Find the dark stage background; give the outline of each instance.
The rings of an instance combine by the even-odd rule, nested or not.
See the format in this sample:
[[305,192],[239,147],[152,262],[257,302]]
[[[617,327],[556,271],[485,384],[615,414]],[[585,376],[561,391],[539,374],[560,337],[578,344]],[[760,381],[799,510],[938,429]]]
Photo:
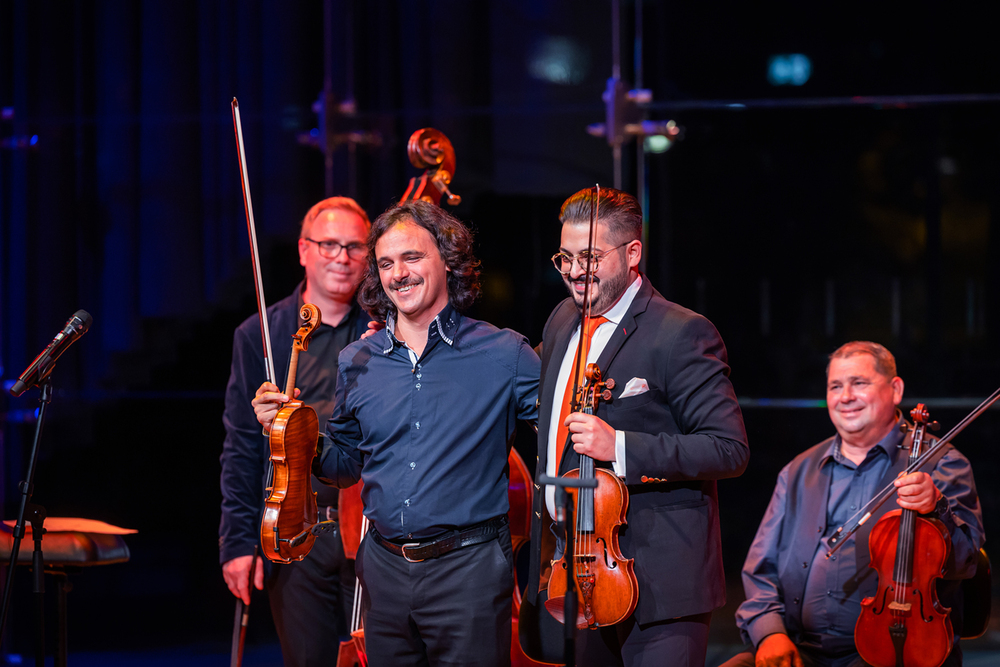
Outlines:
[[[53,515],[90,517],[133,528],[131,562],[80,573],[70,598],[71,648],[117,650],[229,642],[233,599],[224,586],[217,560],[222,401],[235,325],[256,310],[229,103],[239,97],[268,303],[285,296],[302,276],[295,252],[298,220],[325,192],[324,156],[307,141],[323,138],[313,106],[324,86],[324,62],[337,103],[353,100],[354,112],[333,114],[329,137],[378,133],[380,145],[340,143],[331,155],[333,191],[354,196],[374,216],[398,199],[414,171],[405,158],[405,141],[415,129],[431,125],[447,133],[459,156],[453,190],[464,198],[454,212],[475,229],[486,293],[471,314],[520,331],[535,342],[564,289],[548,259],[558,246],[557,208],[566,195],[595,183],[612,185],[611,149],[583,129],[605,119],[601,94],[612,69],[610,2],[555,0],[365,2],[338,0],[304,2],[158,0],[48,3],[0,0],[0,376],[8,386],[77,308],[89,310],[95,324],[60,361],[36,479],[35,499]],[[781,465],[832,431],[822,404],[826,355],[848,339],[875,339],[895,351],[907,389],[904,408],[923,400],[947,429],[1000,383],[1000,221],[999,46],[985,9],[966,11],[944,2],[912,2],[899,10],[841,3],[827,12],[799,2],[765,8],[648,0],[642,3],[642,82],[655,96],[647,117],[680,123],[685,138],[644,159],[649,221],[648,275],[665,296],[711,317],[726,341],[754,455],[743,478],[720,483],[731,605],[714,617],[714,638],[736,643],[731,612],[741,597],[737,574]],[[0,504],[4,519],[14,518],[32,435],[37,390],[13,400],[5,391],[0,399]],[[977,473],[988,535],[997,529],[998,412],[991,410],[959,438]],[[770,57],[804,53],[812,64],[804,86],[771,85],[767,76]],[[635,84],[635,2],[622,2],[622,78]],[[12,647],[30,652],[29,596],[18,588],[9,636]],[[624,147],[624,189],[637,188],[636,148]],[[261,603],[250,641],[272,640]]]

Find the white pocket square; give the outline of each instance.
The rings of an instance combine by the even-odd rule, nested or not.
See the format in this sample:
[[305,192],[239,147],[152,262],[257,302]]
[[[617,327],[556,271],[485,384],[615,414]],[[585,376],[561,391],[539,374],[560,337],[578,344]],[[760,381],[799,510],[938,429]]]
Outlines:
[[647,382],[644,378],[633,377],[626,385],[623,391],[619,397],[620,399],[639,395],[649,391],[649,387]]

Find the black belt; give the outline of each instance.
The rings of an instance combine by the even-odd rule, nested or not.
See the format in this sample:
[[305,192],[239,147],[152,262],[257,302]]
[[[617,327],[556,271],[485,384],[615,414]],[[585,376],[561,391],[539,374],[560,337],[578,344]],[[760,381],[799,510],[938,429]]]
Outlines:
[[400,545],[392,542],[381,536],[373,526],[370,533],[374,541],[390,552],[413,563],[439,557],[451,551],[461,548],[491,541],[497,538],[500,528],[508,524],[508,515],[502,515],[487,521],[456,531],[435,539],[423,542],[411,542]]

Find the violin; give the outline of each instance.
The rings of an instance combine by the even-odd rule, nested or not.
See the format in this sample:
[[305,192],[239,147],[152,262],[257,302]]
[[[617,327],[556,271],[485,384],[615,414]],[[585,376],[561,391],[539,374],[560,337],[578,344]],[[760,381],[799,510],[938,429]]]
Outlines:
[[[295,408],[284,415],[279,411],[269,442],[271,452],[267,501],[261,527],[261,541],[264,556],[275,562],[286,563],[303,559],[312,547],[315,535],[332,529],[333,522],[317,522],[316,494],[311,490],[311,465],[316,452],[318,421],[315,411],[299,401],[290,401],[283,408]],[[261,273],[238,101],[234,97],[231,103],[244,200],[262,339],[266,381],[275,382],[275,375]],[[321,321],[319,309],[311,304],[305,304],[300,312],[300,320],[306,323],[293,335],[293,347],[286,391],[294,393],[298,352],[307,349],[309,338]]]
[[[859,654],[872,667],[940,667],[949,655],[953,644],[954,636],[948,608],[943,608],[937,597],[936,581],[944,575],[951,547],[949,532],[939,519],[919,515],[915,510],[898,509],[886,513],[875,525],[869,538],[871,565],[878,573],[878,588],[875,596],[865,598],[855,629],[855,641]],[[920,457],[925,431],[928,426],[936,427],[936,422],[929,424],[929,413],[922,403],[911,411],[914,429],[909,458],[910,467]]]
[[[318,431],[318,418],[314,409],[298,400],[290,400],[277,413],[271,426],[269,441],[272,476],[261,524],[261,542],[266,557],[275,562],[287,563],[305,558],[311,549],[317,535],[329,522],[318,522],[316,495],[311,486],[311,470],[316,451],[316,435]],[[320,310],[314,304],[304,304],[299,314],[303,323],[292,337],[293,343],[285,391],[288,396],[294,395],[297,364],[299,353],[308,349],[309,339],[321,322]]]
[[[619,623],[631,615],[637,605],[638,587],[634,572],[634,561],[623,557],[618,542],[620,527],[624,524],[628,505],[628,491],[623,482],[613,472],[595,467],[593,458],[581,454],[579,468],[565,473],[564,478],[597,479],[597,488],[566,488],[577,508],[575,526],[572,571],[579,603],[576,624],[579,629],[595,628]],[[553,563],[545,607],[560,623],[566,623],[564,609],[567,587],[566,576],[556,576],[570,567],[564,556]],[[614,380],[601,381],[601,371],[595,363],[586,367],[586,382],[580,413],[595,414],[598,398],[610,401]]]
[[[612,471],[595,468],[594,459],[580,454],[580,467],[567,473],[563,477],[597,481],[597,487],[566,488],[576,506],[576,519],[572,540],[572,563],[568,563],[565,555],[553,563],[545,608],[561,623],[567,623],[564,611],[568,585],[565,573],[571,572],[576,595],[580,603],[577,607],[576,627],[583,629],[612,625],[623,621],[633,613],[638,601],[638,589],[633,559],[625,559],[619,548],[618,537],[621,527],[626,521],[629,494],[625,485]],[[588,263],[585,279],[585,300],[581,318],[581,332],[574,377],[574,393],[575,411],[595,415],[600,400],[609,401],[615,384],[613,379],[602,380],[601,371],[596,364],[586,365],[583,384],[579,372],[588,353],[588,342],[583,334],[591,315],[590,297],[594,271]],[[592,203],[588,252],[592,254],[596,239],[597,218],[596,209],[600,187],[595,187]],[[571,435],[567,434],[566,448],[572,446]]]

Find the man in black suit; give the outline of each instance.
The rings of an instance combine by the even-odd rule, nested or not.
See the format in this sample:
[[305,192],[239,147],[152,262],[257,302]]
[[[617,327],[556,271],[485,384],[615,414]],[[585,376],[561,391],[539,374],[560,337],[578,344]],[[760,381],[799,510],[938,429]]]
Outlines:
[[[630,496],[626,524],[618,535],[623,556],[633,558],[639,598],[634,613],[619,624],[581,633],[577,650],[579,664],[670,665],[704,666],[711,612],[725,604],[725,583],[721,553],[716,480],[742,474],[750,455],[741,413],[731,384],[726,349],[715,327],[703,317],[663,298],[638,269],[642,252],[642,214],[637,200],[627,193],[608,189],[599,192],[596,246],[588,251],[589,220],[594,189],[585,189],[568,198],[561,209],[561,246],[553,260],[572,296],[556,306],[543,332],[538,473],[562,474],[576,467],[581,453],[610,468],[626,483]],[[607,319],[594,330],[588,362],[596,361],[605,378],[616,380],[611,401],[601,403],[593,416],[578,412],[559,418],[578,343],[586,264],[596,265],[590,293],[593,315]],[[522,641],[530,654],[539,652],[528,637],[534,616],[546,622],[540,583],[542,530],[548,530],[554,508],[552,488],[536,495],[531,539],[535,549],[522,610]],[[558,450],[565,449],[557,468]]]

